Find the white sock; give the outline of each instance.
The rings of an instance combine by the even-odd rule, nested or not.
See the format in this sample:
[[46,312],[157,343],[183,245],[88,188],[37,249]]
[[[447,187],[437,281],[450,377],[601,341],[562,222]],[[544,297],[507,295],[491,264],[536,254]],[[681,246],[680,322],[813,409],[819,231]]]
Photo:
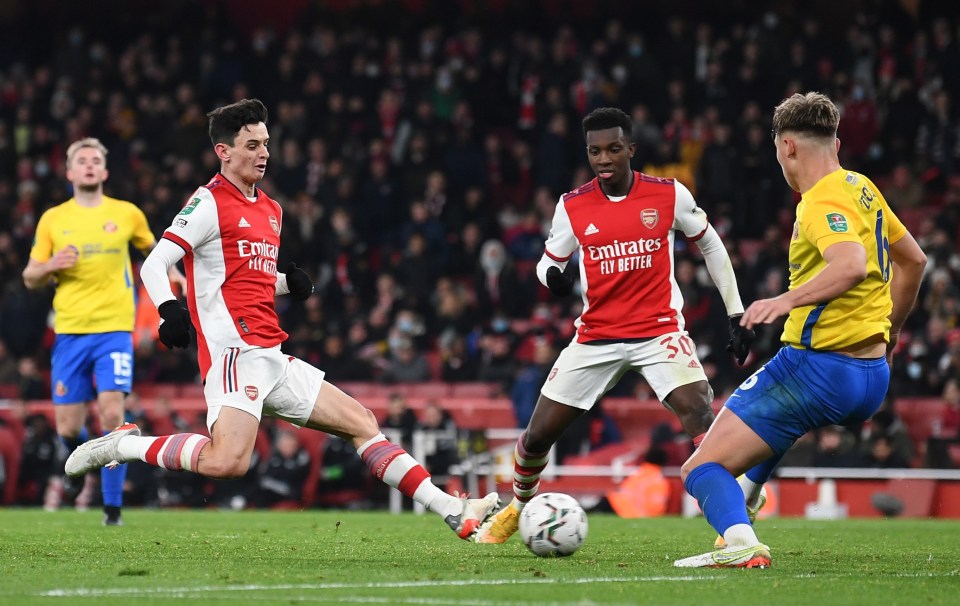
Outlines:
[[458,515],[462,512],[463,508],[462,500],[447,493],[441,490],[428,479],[423,481],[414,494],[414,500],[422,504],[429,510],[438,514],[444,519],[451,515]]
[[752,526],[749,524],[735,524],[726,530],[723,536],[728,546],[741,548],[746,547],[751,547],[759,544],[759,540],[756,536]]
[[123,461],[137,461],[135,460],[145,461],[146,453],[148,449],[153,443],[155,439],[154,437],[146,437],[126,435],[119,440],[117,444],[118,453]]
[[746,505],[751,508],[756,507],[758,498],[763,487],[763,484],[759,484],[752,481],[745,474],[737,478],[738,484],[739,484],[744,495]]

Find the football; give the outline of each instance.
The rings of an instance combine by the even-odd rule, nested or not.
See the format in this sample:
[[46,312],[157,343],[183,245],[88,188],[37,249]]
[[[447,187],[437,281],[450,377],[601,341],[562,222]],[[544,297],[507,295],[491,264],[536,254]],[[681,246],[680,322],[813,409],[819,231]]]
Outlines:
[[563,493],[543,493],[535,497],[525,505],[520,516],[519,531],[521,538],[530,551],[541,557],[560,556],[569,556],[580,548],[587,536],[588,524],[585,512],[575,498]]

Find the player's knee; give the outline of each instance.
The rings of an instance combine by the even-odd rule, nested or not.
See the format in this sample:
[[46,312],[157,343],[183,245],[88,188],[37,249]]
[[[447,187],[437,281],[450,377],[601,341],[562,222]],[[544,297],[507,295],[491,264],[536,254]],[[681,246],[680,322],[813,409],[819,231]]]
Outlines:
[[375,415],[371,410],[364,408],[356,435],[360,436],[365,435],[375,435],[380,432],[379,424]]
[[685,484],[687,476],[694,470],[699,463],[692,463],[690,458],[681,465],[680,472],[680,476],[681,482]]
[[207,476],[219,479],[235,479],[243,477],[248,472],[251,458],[251,454],[238,456],[234,455],[209,457],[205,459],[203,473]]

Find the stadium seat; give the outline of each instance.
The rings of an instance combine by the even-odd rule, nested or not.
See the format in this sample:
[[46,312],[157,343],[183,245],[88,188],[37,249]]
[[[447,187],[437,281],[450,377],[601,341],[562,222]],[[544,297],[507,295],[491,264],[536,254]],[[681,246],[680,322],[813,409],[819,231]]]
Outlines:
[[417,397],[441,400],[449,395],[451,390],[449,383],[438,382],[432,382],[413,384],[408,385],[408,395],[411,397]]
[[204,398],[204,385],[200,384],[186,384],[178,387],[177,394],[177,398],[200,399]]
[[451,398],[465,398],[469,397],[482,398],[488,398],[498,393],[501,389],[499,385],[495,383],[481,382],[466,382],[464,383],[453,383],[450,394]]
[[136,385],[134,390],[141,399],[150,399],[163,397],[174,398],[178,395],[179,386],[175,384],[155,383],[143,383],[145,384]]

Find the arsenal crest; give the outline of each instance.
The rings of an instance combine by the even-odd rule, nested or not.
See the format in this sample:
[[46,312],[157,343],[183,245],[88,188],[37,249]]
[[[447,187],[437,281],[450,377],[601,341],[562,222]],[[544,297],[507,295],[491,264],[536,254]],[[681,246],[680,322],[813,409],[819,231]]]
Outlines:
[[548,380],[549,381],[554,379],[558,372],[558,368],[554,367],[549,374],[547,381]]
[[258,389],[254,386],[247,386],[243,389],[245,390],[245,395],[252,401],[256,401],[258,394]]
[[272,228],[276,235],[280,235],[280,226],[276,217],[271,215],[269,218],[269,222]]
[[118,227],[114,222],[108,220],[103,226],[103,230],[108,233],[113,233],[117,231]]
[[657,224],[659,219],[659,214],[657,209],[645,209],[641,211],[641,220],[644,226],[650,229],[654,228]]

